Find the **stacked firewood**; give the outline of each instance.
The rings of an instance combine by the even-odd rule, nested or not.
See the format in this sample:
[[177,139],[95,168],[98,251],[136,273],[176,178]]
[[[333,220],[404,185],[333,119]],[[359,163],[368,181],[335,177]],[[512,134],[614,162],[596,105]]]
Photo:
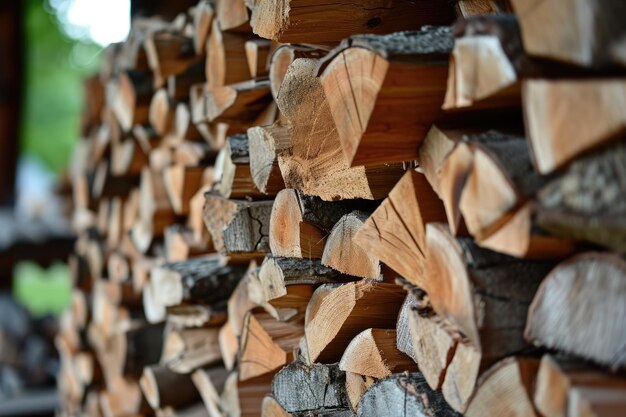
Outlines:
[[321,4],[311,1],[205,0],[170,23],[155,17],[135,21],[127,42],[109,47],[101,74],[87,81],[85,116],[72,170],[75,227],[79,235],[71,262],[75,288],[71,307],[62,318],[57,344],[63,362],[59,380],[64,414],[115,417],[143,415],[232,417],[237,416],[616,416],[626,411],[626,382],[621,372],[626,364],[626,238],[626,80],[626,7],[619,2],[511,1],[380,1]]

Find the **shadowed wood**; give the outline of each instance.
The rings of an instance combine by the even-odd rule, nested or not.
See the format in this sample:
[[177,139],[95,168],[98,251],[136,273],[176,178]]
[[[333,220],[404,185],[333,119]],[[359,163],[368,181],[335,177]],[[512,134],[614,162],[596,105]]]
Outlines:
[[258,417],[260,413],[262,402],[266,394],[270,392],[271,376],[265,375],[245,381],[240,381],[236,372],[232,372],[226,380],[220,400],[220,407],[225,416],[254,417]]
[[271,56],[269,64],[269,77],[272,94],[275,100],[277,100],[280,88],[285,77],[289,65],[297,58],[309,58],[318,59],[325,55],[327,51],[316,49],[315,48],[303,45],[288,45],[281,45],[275,49]]
[[148,403],[154,409],[166,407],[180,408],[194,403],[201,398],[189,375],[176,373],[163,366],[154,365],[145,368],[139,381],[140,386],[145,397]]
[[144,46],[150,68],[154,76],[153,84],[155,88],[161,87],[169,76],[181,73],[191,65],[197,59],[192,39],[178,32],[164,30],[166,31],[156,31],[148,35],[144,42]]
[[191,374],[191,378],[196,388],[200,395],[210,417],[223,417],[220,408],[219,410],[220,396],[223,390],[225,381],[228,375],[227,369],[219,365],[211,368],[201,368],[195,371]]
[[307,312],[307,320],[305,328],[309,359],[312,363],[318,361],[324,363],[340,359],[343,352],[353,338],[362,331],[373,325],[379,328],[395,328],[397,316],[405,297],[404,291],[394,284],[375,282],[365,280],[345,284],[333,290],[324,297],[319,304],[317,311],[313,312]]
[[212,25],[211,32],[207,45],[206,78],[209,88],[213,88],[244,81],[250,78],[245,48],[245,42],[251,38],[246,34],[224,32],[220,30],[219,25]]
[[192,197],[201,187],[207,183],[206,179],[208,175],[205,173],[206,167],[202,166],[193,166],[173,165],[166,168],[163,172],[163,183],[172,208],[176,214],[183,215],[188,215],[190,209],[189,204]]
[[535,344],[558,349],[616,368],[623,366],[626,361],[622,348],[626,342],[626,333],[618,321],[606,319],[612,317],[622,317],[626,306],[624,302],[626,263],[622,258],[614,254],[589,252],[564,261],[555,267],[546,277],[538,291],[529,310],[525,334],[527,339]]
[[249,70],[251,78],[266,77],[269,75],[269,58],[272,44],[271,41],[260,39],[253,39],[246,42],[245,47]]
[[261,417],[289,417],[292,415],[286,412],[273,396],[267,395],[263,400],[261,411]]

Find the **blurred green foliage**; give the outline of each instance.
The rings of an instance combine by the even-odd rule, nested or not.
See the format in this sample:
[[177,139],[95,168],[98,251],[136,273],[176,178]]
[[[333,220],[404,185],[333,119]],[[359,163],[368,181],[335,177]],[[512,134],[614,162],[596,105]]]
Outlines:
[[71,285],[69,274],[68,265],[57,263],[45,269],[32,262],[20,262],[14,269],[14,281],[13,292],[15,299],[35,316],[42,316],[50,314],[57,315],[61,313],[65,307],[69,305],[71,294]]
[[21,146],[22,152],[40,158],[53,172],[58,172],[67,165],[74,143],[78,140],[80,115],[83,100],[82,87],[82,79],[88,74],[92,73],[98,68],[101,48],[96,44],[73,40],[65,35],[56,16],[46,0],[24,0],[25,36],[25,83]]

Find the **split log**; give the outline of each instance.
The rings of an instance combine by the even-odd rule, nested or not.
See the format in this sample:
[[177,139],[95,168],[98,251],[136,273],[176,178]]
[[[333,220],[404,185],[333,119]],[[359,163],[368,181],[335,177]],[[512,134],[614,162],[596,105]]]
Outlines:
[[516,417],[537,417],[538,415],[532,404],[532,391],[534,382],[539,364],[539,360],[533,359],[512,357],[500,361],[483,375],[470,402],[465,415],[469,417],[481,417],[487,415],[504,415]]
[[[529,0],[512,0],[515,12],[519,17],[524,46],[529,54],[551,59],[573,63],[584,66],[626,65],[625,35],[626,31],[621,23],[626,19],[626,8],[622,3],[608,2],[600,2],[591,4],[583,3],[576,3],[569,5],[557,3],[536,4]],[[567,25],[559,25],[558,22],[572,22]]]
[[364,278],[378,278],[380,275],[380,267],[379,260],[376,255],[359,246],[355,237],[358,231],[364,227],[365,222],[368,217],[367,213],[360,211],[354,211],[340,218],[333,228],[326,242],[322,256],[322,264],[333,268],[341,272],[346,274]]
[[329,292],[320,302],[316,312],[307,312],[307,322],[305,328],[308,358],[312,363],[317,361],[325,363],[339,360],[344,351],[352,339],[360,332],[374,325],[378,328],[395,328],[397,317],[405,297],[404,291],[397,285],[365,280],[345,284]]
[[602,371],[583,364],[560,358],[544,355],[541,360],[536,380],[534,394],[534,404],[537,410],[542,416],[549,417],[582,416],[593,410],[593,415],[608,416],[623,409],[626,389],[626,381],[620,377],[609,375]]
[[191,378],[195,386],[201,397],[210,417],[222,417],[222,413],[219,407],[220,401],[220,394],[222,393],[228,373],[225,368],[219,366],[211,368],[202,368],[197,370],[191,374]]
[[243,122],[250,121],[258,117],[267,106],[271,103],[272,99],[269,87],[269,81],[263,80],[250,80],[233,84],[209,88],[206,93],[206,113],[207,119],[211,122]]
[[584,152],[610,141],[623,133],[626,128],[626,116],[617,103],[624,102],[626,95],[626,83],[620,79],[607,79],[575,80],[526,80],[523,85],[523,103],[527,132],[535,165],[540,174],[547,174],[563,166]]
[[323,266],[319,260],[308,260],[278,257],[266,257],[259,271],[258,277],[263,293],[263,301],[268,303],[276,309],[289,309],[301,313],[305,311],[313,292],[313,287],[321,284],[343,282],[354,278],[343,275],[334,269]]
[[298,319],[287,322],[282,322],[277,320],[269,314],[264,312],[256,313],[249,312],[244,320],[240,343],[238,363],[239,367],[238,373],[240,382],[269,373],[273,374],[293,359],[293,351],[298,345],[300,338],[304,336],[304,324],[302,320]]
[[291,414],[286,412],[273,396],[267,395],[263,400],[261,410],[261,417],[291,417]]
[[149,72],[135,71],[125,71],[118,75],[117,83],[115,85],[112,93],[113,97],[108,99],[111,104],[112,109],[120,125],[124,131],[129,131],[134,125],[148,122],[149,106],[151,98],[153,81],[152,76]]
[[392,374],[407,371],[417,371],[417,364],[406,355],[398,350],[396,346],[396,331],[392,329],[374,329],[370,328],[358,334],[350,343],[344,352],[339,364],[339,368],[343,371],[350,372],[379,379],[384,378]]
[[157,31],[148,35],[144,42],[144,46],[150,67],[154,77],[153,84],[154,88],[158,88],[164,85],[167,78],[171,75],[179,74],[189,67],[197,58],[196,57],[192,39],[185,36],[181,33],[173,31]]
[[142,168],[148,164],[148,153],[135,138],[129,138],[112,148],[111,159],[111,173],[116,176],[126,175],[133,176],[137,176],[141,174]]
[[355,414],[358,410],[358,405],[365,392],[377,381],[374,377],[364,376],[359,374],[346,371],[346,393],[348,397],[350,408]]
[[206,167],[202,166],[184,166],[179,164],[167,167],[163,172],[163,183],[171,206],[175,213],[179,215],[187,215],[190,209],[189,204],[192,197],[204,184],[211,183],[210,172],[206,173]]
[[425,139],[419,148],[419,152],[417,160],[421,171],[424,175],[437,195],[443,199],[442,193],[440,187],[440,178],[443,164],[454,148],[456,143],[467,133],[462,130],[440,125],[433,125],[426,135]]
[[431,223],[427,228],[426,276],[422,286],[429,296],[433,309],[468,339],[468,343],[458,344],[444,381],[444,395],[453,408],[463,411],[471,394],[480,370],[505,356],[524,350],[529,347],[522,336],[529,305],[541,281],[554,264],[548,261],[525,261],[480,248],[467,238],[453,238],[445,225]]
[[217,15],[217,21],[221,30],[224,31],[239,31],[248,32],[251,30],[249,22],[249,11],[244,0],[216,0],[215,4]]
[[407,295],[398,315],[396,327],[396,345],[399,351],[403,352],[416,362],[417,360],[410,330],[410,317],[413,313],[413,308],[418,308],[421,304],[422,300],[417,298],[411,290]]
[[176,373],[165,367],[154,365],[145,368],[139,381],[140,386],[148,404],[154,409],[166,407],[181,408],[195,403],[200,397],[189,375]]
[[259,126],[248,129],[247,133],[249,142],[250,154],[250,172],[257,189],[264,193],[270,193],[270,190],[279,190],[284,188],[284,182],[278,164],[278,154],[291,146],[291,127],[277,122],[270,126]]
[[204,255],[208,255],[215,252],[210,241],[208,242],[196,240],[192,230],[179,224],[175,224],[168,227],[165,232],[164,239],[164,246],[165,258],[167,262],[171,262],[184,261],[192,257],[199,257]]
[[[350,168],[342,153],[336,127],[320,81],[317,77],[318,60],[300,58],[295,60],[289,67],[283,81],[277,103],[282,114],[291,122],[292,130],[291,149],[282,152],[278,158],[279,164],[286,187],[298,189],[307,195],[316,195],[327,201],[354,198],[376,199],[386,195],[403,172],[401,164],[380,165]],[[314,119],[310,114],[317,114]]]
[[207,47],[206,78],[209,88],[213,88],[249,80],[250,76],[248,68],[245,47],[245,42],[251,38],[251,35],[236,33],[224,32],[220,30],[219,25],[212,25],[211,34],[209,38]]
[[456,417],[461,415],[449,407],[439,392],[431,390],[420,373],[403,373],[392,375],[379,381],[370,387],[359,402],[357,416],[381,416],[385,415],[402,416],[429,416]]
[[193,8],[193,25],[194,31],[193,40],[194,48],[196,55],[204,55],[206,52],[206,46],[208,38],[210,34],[215,15],[213,4],[207,0],[202,0]]
[[280,45],[274,52],[271,57],[269,64],[269,77],[272,94],[275,100],[277,100],[279,91],[286,74],[288,68],[293,61],[298,58],[305,58],[318,59],[324,56],[327,51],[313,48],[313,47],[302,45],[290,45]]
[[246,42],[245,47],[248,64],[250,72],[251,78],[266,77],[269,75],[269,60],[272,44],[270,41],[261,39],[253,39]]
[[429,27],[416,32],[401,33],[384,36],[354,36],[326,58],[328,65],[322,66],[320,79],[346,160],[353,166],[406,161],[416,159],[419,146],[432,124],[441,119],[443,114],[441,106],[445,94],[448,70],[448,55],[452,49],[454,40],[448,27]]
[[185,102],[189,100],[192,87],[197,84],[202,83],[206,81],[205,75],[206,71],[205,66],[205,60],[199,59],[190,65],[186,70],[181,73],[168,77],[166,88],[170,99],[181,102]]
[[410,282],[418,286],[423,279],[424,269],[423,265],[426,248],[425,241],[426,223],[445,221],[445,211],[442,203],[428,183],[424,175],[411,170],[406,173],[391,191],[389,195],[364,223],[354,237],[354,242],[368,253],[375,256]]
[[183,408],[175,409],[171,407],[167,407],[155,410],[155,416],[158,417],[210,417],[206,408],[202,403],[199,402],[197,403]]
[[251,256],[261,255],[270,252],[268,234],[269,236],[269,222],[271,213],[272,201],[264,201],[252,202],[237,200],[230,200],[211,194],[205,194],[204,223],[211,234],[213,243],[217,250],[226,254],[247,253]]
[[268,0],[257,0],[253,5],[250,23],[255,33],[264,38],[272,39],[281,43],[307,43],[312,39],[321,44],[332,44],[356,33],[374,33],[379,34],[418,29],[424,25],[438,25],[450,23],[454,17],[451,5],[438,3],[430,4],[416,4],[405,1],[395,1],[391,4],[378,1],[374,1],[363,4],[344,2],[332,4],[318,4],[310,1],[288,2],[277,4]]
[[161,303],[164,307],[180,305],[184,302],[208,305],[224,304],[231,294],[244,273],[244,268],[238,265],[226,266],[223,259],[216,257],[205,257],[170,263],[152,269],[150,276],[150,284],[156,301]]
[[189,202],[189,212],[186,225],[193,233],[193,242],[204,242],[214,248],[209,231],[207,229],[204,223],[204,215],[203,217],[205,198],[205,194],[210,191],[211,186],[203,186],[192,197]]
[[308,196],[294,189],[286,189],[279,191],[273,203],[270,225],[270,246],[274,255],[279,256],[307,258],[321,258],[322,256],[327,236],[332,230],[336,223],[345,215],[355,210],[373,210],[379,203],[367,200],[347,200],[335,202],[327,202],[315,196]]
[[170,329],[166,334],[160,363],[175,372],[180,373],[190,373],[197,368],[217,363],[221,360],[221,356],[218,344],[218,336],[219,328],[214,327],[210,328],[195,328],[179,330]]
[[469,143],[472,154],[471,167],[460,198],[459,207],[468,230],[478,241],[485,240],[506,218],[508,213],[521,205],[532,196],[545,183],[545,179],[536,174],[533,168],[527,142],[524,137],[501,134],[497,132],[491,132],[475,139],[469,138]]
[[537,215],[537,224],[554,234],[561,236],[584,240],[609,247],[616,251],[622,252],[626,251],[626,227],[624,223],[626,208],[624,197],[626,190],[623,168],[626,163],[626,148],[622,142],[576,160],[561,175],[550,182],[538,195],[539,208]]
[[529,310],[525,335],[528,340],[536,344],[569,352],[596,362],[618,368],[626,364],[626,357],[623,353],[623,347],[626,342],[626,333],[618,321],[606,319],[610,317],[620,317],[624,307],[624,301],[626,262],[618,255],[589,252],[562,262],[549,273],[540,287]]
[[225,416],[242,417],[255,417],[259,416],[263,400],[266,394],[270,392],[271,377],[267,375],[245,381],[240,381],[236,372],[232,372],[227,378],[220,401],[220,406]]
[[174,125],[175,112],[176,108],[176,103],[170,99],[167,92],[164,88],[159,88],[154,94],[151,101],[149,111],[149,120],[150,124],[158,135],[164,136],[171,131]]
[[340,370],[337,364],[330,365],[314,364],[309,366],[299,362],[293,362],[285,367],[275,375],[271,387],[271,394],[287,413],[302,413],[308,411],[315,413],[315,410],[348,408],[348,404],[345,389],[345,373]]

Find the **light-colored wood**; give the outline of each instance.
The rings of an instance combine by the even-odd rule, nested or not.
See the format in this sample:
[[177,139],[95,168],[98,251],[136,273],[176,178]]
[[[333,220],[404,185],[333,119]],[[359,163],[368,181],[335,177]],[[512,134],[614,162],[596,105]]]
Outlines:
[[144,42],[144,47],[148,60],[149,66],[154,76],[153,86],[156,88],[163,86],[168,76],[183,72],[186,69],[197,59],[192,39],[185,36],[179,32],[166,30],[164,31],[156,31],[148,35]]
[[240,381],[236,372],[232,372],[229,376],[226,381],[220,401],[220,406],[226,416],[255,417],[259,416],[263,400],[266,394],[270,392],[271,377],[267,375],[245,381]]
[[481,417],[493,413],[493,415],[503,415],[515,417],[534,417],[539,416],[532,405],[532,388],[539,364],[537,359],[517,358],[513,357],[503,360],[495,365],[481,377],[475,393],[465,413],[469,417]]
[[219,328],[196,328],[176,331],[170,329],[165,336],[163,351],[161,358],[161,363],[175,372],[184,373],[189,373],[197,368],[217,363],[221,360],[221,356],[218,344],[218,336]]
[[606,319],[610,317],[619,317],[624,307],[624,275],[626,271],[626,263],[619,255],[590,252],[569,259],[556,266],[546,277],[538,291],[529,310],[525,335],[527,339],[538,345],[555,348],[616,368],[624,365],[626,358],[622,352],[622,347],[626,341],[626,333],[618,321]]
[[396,346],[396,331],[393,329],[374,329],[370,328],[362,332],[355,336],[345,350],[339,363],[339,368],[344,371],[379,379],[386,377],[392,374],[407,371],[416,371],[417,367],[416,363],[403,353],[398,350]]
[[265,77],[269,75],[269,58],[272,44],[271,41],[260,39],[253,39],[246,42],[245,47],[249,70],[251,78]]
[[419,146],[432,124],[443,117],[441,106],[445,94],[448,69],[448,55],[453,45],[453,38],[450,29],[429,27],[417,32],[405,33],[376,37],[354,37],[350,47],[330,54],[330,61],[323,69],[320,78],[337,131],[344,155],[350,166],[369,165],[383,163],[409,161],[417,158]]
[[[393,164],[385,166],[358,167],[350,168],[343,155],[334,121],[320,81],[317,77],[318,60],[301,58],[291,63],[283,80],[277,102],[280,112],[291,122],[292,130],[291,151],[279,154],[278,161],[286,187],[298,189],[307,195],[316,195],[327,201],[351,198],[375,199],[386,195],[403,172],[401,166]],[[317,114],[314,119],[310,114]]]
[[223,390],[225,381],[228,374],[225,368],[218,366],[210,368],[202,368],[195,371],[191,374],[191,378],[196,388],[200,395],[210,417],[224,417],[219,407],[220,395]]
[[269,64],[269,77],[272,94],[276,101],[278,97],[279,91],[289,66],[296,58],[311,58],[318,59],[324,55],[328,51],[320,50],[314,48],[302,45],[295,45],[283,44],[275,49],[271,57]]
[[253,4],[250,22],[255,33],[262,37],[275,40],[282,43],[306,43],[312,40],[318,43],[333,44],[356,33],[388,33],[405,30],[416,30],[426,25],[449,24],[453,18],[453,11],[450,4],[416,4],[409,1],[395,1],[390,4],[383,1],[370,1],[363,4],[344,1],[331,4],[320,4],[309,0],[276,2],[268,0],[257,0]]
[[165,367],[156,365],[144,368],[142,375],[139,382],[142,392],[148,403],[154,409],[166,407],[180,408],[195,403],[200,397],[189,375],[176,373]]
[[263,400],[261,411],[261,417],[289,417],[292,415],[285,411],[282,407],[271,395],[267,395]]
[[622,110],[626,97],[626,83],[621,79],[603,79],[573,80],[528,80],[523,83],[523,103],[527,134],[536,168],[542,174],[547,174],[563,166],[579,155],[613,139],[625,129],[626,115]]
[[404,300],[405,294],[403,290],[394,284],[378,283],[365,280],[354,283],[345,284],[328,293],[321,301],[317,310],[313,313],[309,312],[305,329],[309,359],[312,363],[318,361],[322,363],[340,359],[345,349],[353,338],[362,331],[373,325],[379,328],[394,328],[400,308]]
[[278,166],[278,154],[282,151],[288,149],[291,145],[291,126],[277,122],[270,126],[258,126],[248,129],[247,133],[249,141],[250,155],[250,170],[254,183],[259,190],[264,193],[277,188],[284,188],[284,182]]
[[322,256],[322,264],[333,268],[345,274],[351,275],[364,278],[377,278],[380,274],[380,263],[376,253],[372,253],[358,245],[356,237],[357,232],[363,228],[368,215],[366,212],[354,211],[342,217],[333,228],[326,242]]
[[368,376],[364,376],[359,374],[348,371],[346,371],[346,392],[351,410],[355,412],[358,411],[358,405],[363,395],[376,381],[376,379]]
[[250,79],[245,48],[245,42],[250,39],[249,35],[237,33],[224,32],[220,30],[219,25],[212,25],[207,47],[206,78],[209,88],[213,88],[244,81]]
[[244,0],[216,0],[215,4],[217,15],[217,20],[222,31],[242,31],[246,32],[251,30],[248,20],[249,20],[249,13]]
[[194,34],[193,38],[194,48],[196,55],[204,55],[206,52],[206,45],[211,29],[215,14],[212,3],[206,0],[202,0],[197,4],[193,10],[193,22]]
[[206,113],[207,119],[211,122],[244,122],[254,120],[270,103],[272,98],[270,93],[269,82],[265,80],[251,80],[223,86],[209,88],[206,92],[205,98],[206,102]]
[[372,254],[412,283],[419,286],[423,279],[423,266],[426,249],[425,242],[425,228],[427,223],[445,221],[445,211],[441,201],[434,192],[423,174],[410,170],[404,175],[391,191],[389,195],[359,229],[354,237],[354,242],[368,253]]

